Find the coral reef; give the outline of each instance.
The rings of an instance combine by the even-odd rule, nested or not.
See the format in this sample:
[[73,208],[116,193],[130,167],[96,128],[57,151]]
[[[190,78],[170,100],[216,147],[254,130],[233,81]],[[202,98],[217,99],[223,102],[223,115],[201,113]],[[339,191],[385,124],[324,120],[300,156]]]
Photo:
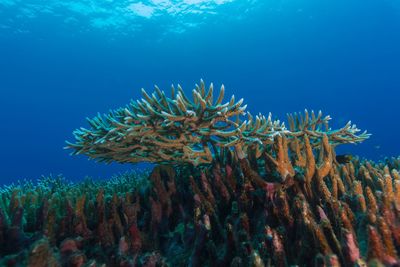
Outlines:
[[40,180],[39,184],[24,183],[2,188],[0,200],[0,266],[290,266],[363,266],[367,263],[371,266],[395,266],[399,264],[400,242],[400,219],[399,215],[400,193],[400,158],[394,158],[378,163],[357,159],[345,164],[339,164],[333,161],[325,177],[318,176],[321,159],[313,157],[316,162],[311,180],[306,178],[308,166],[294,166],[295,175],[287,178],[284,182],[277,182],[266,161],[228,157],[224,163],[218,162],[203,168],[189,166],[173,167],[166,165],[157,166],[150,172],[124,174],[107,181],[97,181],[87,180],[78,184],[69,184],[58,177]]
[[[79,128],[74,133],[77,143],[69,143],[68,148],[73,148],[76,154],[85,154],[100,161],[135,162],[156,162],[177,163],[188,162],[195,165],[212,162],[215,156],[220,154],[228,148],[240,145],[246,151],[248,146],[255,149],[257,158],[273,146],[276,137],[285,137],[286,145],[291,145],[308,136],[311,147],[318,146],[322,137],[326,135],[331,145],[360,142],[370,136],[365,132],[358,135],[359,130],[350,122],[340,129],[332,130],[328,127],[329,116],[323,117],[321,111],[317,115],[306,110],[304,115],[300,114],[288,115],[290,130],[278,120],[272,120],[271,114],[267,117],[260,114],[254,117],[247,111],[247,120],[242,120],[241,115],[245,115],[246,106],[242,107],[243,99],[236,102],[233,95],[228,103],[222,104],[225,88],[221,87],[217,100],[213,100],[213,83],[206,91],[204,81],[192,91],[193,95],[192,101],[187,97],[179,84],[176,91],[172,85],[172,98],[167,97],[158,87],[151,96],[142,88],[143,99],[137,101],[133,101],[126,107],[115,110],[103,116],[99,115],[92,119],[88,119],[91,129]],[[287,159],[279,158],[276,164],[286,164]]]
[[376,163],[356,157],[337,160],[334,148],[339,144],[360,142],[368,137],[367,133],[358,134],[358,129],[350,123],[338,130],[331,130],[327,125],[329,117],[311,113],[289,115],[289,130],[280,122],[258,115],[255,119],[248,113],[248,121],[243,121],[239,115],[235,123],[230,118],[244,112],[240,102],[221,105],[224,88],[215,104],[212,99],[212,88],[206,93],[202,82],[193,92],[193,102],[189,101],[180,87],[174,100],[168,98],[158,89],[151,97],[144,93],[146,99],[106,115],[90,120],[92,130],[81,129],[75,132],[77,143],[69,145],[78,153],[82,153],[101,161],[137,162],[148,161],[160,163],[152,171],[134,172],[116,176],[107,181],[94,181],[89,179],[77,184],[69,183],[61,177],[43,177],[36,183],[25,181],[19,184],[0,188],[0,266],[253,266],[400,266],[400,158],[392,158]]

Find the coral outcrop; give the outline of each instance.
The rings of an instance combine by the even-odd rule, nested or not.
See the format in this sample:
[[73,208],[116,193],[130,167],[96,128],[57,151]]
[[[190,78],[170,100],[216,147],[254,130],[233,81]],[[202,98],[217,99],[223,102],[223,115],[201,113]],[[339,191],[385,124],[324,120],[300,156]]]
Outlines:
[[[265,151],[271,150],[276,138],[285,137],[283,145],[296,146],[299,151],[302,145],[299,141],[307,138],[311,147],[318,146],[325,134],[331,145],[361,142],[370,136],[365,132],[358,135],[359,130],[349,122],[341,129],[333,130],[328,127],[329,116],[323,117],[321,111],[317,114],[306,110],[304,114],[288,115],[290,130],[278,120],[272,120],[271,114],[267,117],[260,114],[254,117],[249,112],[245,113],[246,106],[242,106],[243,98],[236,102],[233,95],[228,103],[222,104],[225,90],[223,85],[220,90],[217,99],[213,98],[214,88],[212,83],[207,91],[202,80],[192,92],[192,99],[186,96],[182,88],[178,85],[177,90],[172,86],[171,98],[167,97],[157,86],[154,93],[150,95],[142,88],[143,99],[136,101],[132,101],[128,106],[112,111],[108,114],[96,116],[92,119],[88,119],[91,129],[79,128],[74,133],[77,143],[69,143],[68,147],[74,149],[76,154],[84,154],[99,161],[136,162],[146,161],[151,162],[181,163],[185,162],[197,165],[212,162],[216,156],[234,146],[241,146],[245,151],[249,147],[255,150],[257,158],[263,155]],[[287,159],[280,158],[272,161],[284,169],[287,164]],[[247,115],[247,120],[243,120],[243,115]]]
[[291,266],[363,266],[367,263],[371,266],[395,266],[399,265],[400,241],[400,219],[399,215],[400,193],[400,158],[392,158],[380,163],[355,159],[345,164],[338,164],[334,160],[325,177],[319,176],[317,170],[320,160],[313,157],[316,162],[313,176],[307,180],[307,166],[301,167],[294,165],[295,175],[289,177],[283,182],[276,182],[270,166],[264,161],[248,158],[238,159],[227,157],[224,162],[216,162],[204,168],[187,166],[178,168],[165,165],[156,166],[151,173],[131,173],[115,177],[108,181],[97,181],[87,180],[78,184],[69,184],[58,177],[42,179],[38,185],[27,183],[3,188],[0,194],[0,266]]
[[136,162],[141,160],[161,163],[149,172],[134,172],[114,177],[107,181],[94,181],[89,179],[77,184],[68,183],[61,177],[41,178],[37,184],[27,182],[2,188],[0,194],[0,266],[239,266],[398,266],[400,262],[400,158],[393,158],[377,163],[355,157],[346,161],[336,159],[335,148],[338,144],[360,142],[369,136],[365,133],[358,134],[358,129],[350,123],[338,130],[332,130],[327,125],[328,118],[314,112],[289,116],[289,130],[283,124],[268,117],[248,115],[248,121],[242,121],[240,115],[235,122],[230,118],[244,112],[240,104],[233,101],[223,105],[221,93],[216,102],[212,101],[212,89],[205,92],[202,82],[190,102],[179,87],[174,99],[166,98],[161,90],[123,109],[90,120],[93,129],[75,131],[77,143],[69,145],[76,151],[102,161]]

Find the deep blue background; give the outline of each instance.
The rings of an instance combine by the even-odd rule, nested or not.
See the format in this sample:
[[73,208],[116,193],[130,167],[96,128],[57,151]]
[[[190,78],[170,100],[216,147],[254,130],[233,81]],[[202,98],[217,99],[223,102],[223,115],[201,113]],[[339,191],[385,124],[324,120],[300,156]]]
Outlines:
[[[374,135],[361,145],[340,147],[340,152],[353,153],[376,160],[386,156],[400,155],[399,131],[400,69],[400,11],[384,0],[343,1],[304,1],[279,6],[279,1],[273,1],[274,8],[266,4],[249,12],[240,20],[224,20],[215,15],[207,23],[179,34],[164,34],[158,25],[149,22],[143,32],[126,36],[113,35],[101,30],[74,34],[73,29],[39,19],[30,26],[31,32],[27,34],[0,34],[0,184],[25,178],[34,179],[42,175],[63,173],[68,179],[78,180],[87,175],[104,178],[129,168],[133,165],[106,165],[89,161],[84,157],[72,157],[63,148],[65,140],[72,140],[72,131],[79,126],[87,126],[85,117],[127,104],[131,98],[139,98],[142,86],[151,92],[154,84],[169,91],[171,83],[179,83],[188,91],[201,78],[216,85],[225,84],[226,94],[244,98],[251,112],[271,113],[286,120],[286,113],[307,109],[322,110],[333,117],[333,126],[341,126],[351,119],[360,129],[366,129]],[[221,8],[220,12],[230,12]]]

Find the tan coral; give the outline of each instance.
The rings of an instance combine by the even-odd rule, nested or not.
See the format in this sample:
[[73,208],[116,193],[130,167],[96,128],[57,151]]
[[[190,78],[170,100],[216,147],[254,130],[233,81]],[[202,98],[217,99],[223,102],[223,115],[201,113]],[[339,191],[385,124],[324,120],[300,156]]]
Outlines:
[[288,177],[293,177],[295,172],[292,165],[288,155],[287,139],[286,138],[281,136],[277,136],[275,144],[276,148],[276,158],[269,154],[266,155],[269,159],[274,165],[277,171],[280,175],[282,179],[283,180],[284,180]]
[[324,134],[322,138],[321,150],[323,155],[318,166],[317,167],[317,174],[320,179],[322,179],[326,176],[327,176],[331,169],[332,168],[333,158],[332,148],[330,144],[329,145],[329,140],[326,134]]
[[[261,114],[254,117],[248,112],[248,120],[241,120],[240,116],[245,114],[246,105],[242,106],[243,98],[236,102],[233,95],[228,103],[222,104],[225,92],[224,86],[221,87],[217,101],[213,100],[214,88],[212,83],[207,91],[202,80],[192,92],[192,99],[186,96],[181,86],[172,89],[172,97],[167,97],[163,91],[156,87],[154,93],[150,94],[142,90],[143,99],[136,101],[132,101],[128,106],[113,111],[105,115],[99,115],[92,119],[88,119],[91,129],[80,128],[73,132],[77,143],[68,143],[67,147],[74,150],[73,154],[84,154],[99,161],[110,162],[115,161],[124,163],[129,162],[133,163],[146,161],[151,162],[190,163],[196,165],[211,163],[222,150],[241,144],[246,151],[248,147],[254,147],[256,159],[275,144],[277,155],[276,159],[271,158],[283,179],[294,174],[293,168],[287,154],[287,146],[298,142],[297,153],[301,144],[306,147],[305,155],[308,167],[307,180],[313,173],[311,150],[319,146],[321,138],[325,140],[323,145],[326,152],[324,160],[320,163],[319,172],[321,176],[329,172],[332,156],[329,152],[328,142],[335,146],[339,144],[361,142],[370,136],[366,132],[358,134],[360,130],[350,123],[337,130],[331,130],[328,126],[329,116],[322,117],[321,111],[316,115],[312,112],[305,111],[304,116],[300,114],[288,115],[291,131],[281,121],[271,119],[271,113],[267,118]],[[302,167],[305,163],[302,154],[298,153],[297,164]]]

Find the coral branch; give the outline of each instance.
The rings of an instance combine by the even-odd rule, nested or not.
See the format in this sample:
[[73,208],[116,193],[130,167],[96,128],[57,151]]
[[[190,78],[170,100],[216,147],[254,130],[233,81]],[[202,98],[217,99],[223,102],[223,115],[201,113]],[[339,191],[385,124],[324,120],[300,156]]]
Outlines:
[[[99,161],[112,162],[150,162],[191,163],[195,165],[210,163],[219,154],[219,150],[228,149],[238,144],[242,145],[244,152],[249,147],[256,147],[256,158],[261,156],[264,151],[268,151],[274,144],[278,147],[276,159],[271,158],[283,179],[293,174],[293,169],[286,154],[286,145],[304,140],[306,146],[317,147],[323,137],[332,145],[361,142],[370,136],[365,132],[358,135],[359,130],[350,122],[338,130],[331,130],[328,126],[329,116],[323,117],[320,111],[317,116],[312,112],[305,111],[304,116],[300,114],[288,115],[290,127],[290,131],[278,120],[273,121],[270,113],[267,118],[261,114],[254,117],[248,112],[248,119],[243,121],[240,116],[245,114],[246,105],[242,106],[243,98],[236,102],[233,95],[228,103],[222,104],[225,89],[222,85],[216,102],[213,98],[214,88],[212,83],[206,91],[204,82],[200,81],[194,90],[192,100],[187,97],[179,85],[177,92],[173,87],[172,98],[167,97],[157,86],[154,93],[150,95],[142,88],[143,99],[132,101],[128,106],[112,111],[108,114],[96,116],[92,119],[87,119],[92,129],[81,128],[74,131],[76,143],[68,143],[67,147],[74,150],[73,154],[84,154]],[[325,162],[321,171],[329,169]],[[325,131],[321,128],[325,124]],[[313,162],[309,162],[310,168]]]

